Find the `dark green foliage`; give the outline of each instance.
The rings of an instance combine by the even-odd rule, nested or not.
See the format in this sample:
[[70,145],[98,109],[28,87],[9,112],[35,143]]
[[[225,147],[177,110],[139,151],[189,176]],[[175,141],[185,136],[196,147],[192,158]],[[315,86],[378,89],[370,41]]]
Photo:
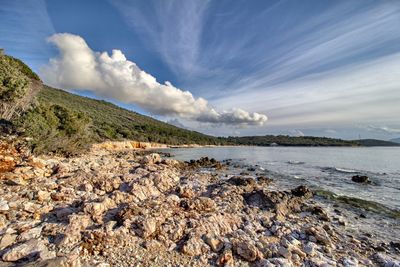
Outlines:
[[30,83],[29,78],[20,71],[18,63],[14,61],[12,57],[6,56],[0,56],[0,100],[4,103],[9,103],[11,104],[25,95],[26,92]]
[[228,137],[227,139],[229,143],[241,145],[267,146],[270,146],[275,144],[283,146],[358,146],[359,144],[354,141],[347,141],[343,140],[324,137],[319,137],[307,136],[295,137],[284,135],[272,136],[274,135],[267,135],[265,136],[257,136],[235,137]]
[[41,83],[38,76],[33,72],[23,63],[21,61],[6,55],[0,54],[0,118],[6,120],[10,120],[19,116],[30,107],[36,93],[41,86]]
[[14,62],[19,70],[20,71],[29,78],[34,80],[41,81],[39,76],[28,67],[25,63],[18,59],[11,56],[6,56],[9,60]]
[[91,137],[87,131],[90,121],[88,117],[82,113],[71,110],[56,104],[49,104],[41,103],[14,123],[24,130],[24,135],[32,138],[31,144],[33,152],[38,153],[46,153],[51,152],[55,153],[72,154],[78,153],[88,146]]
[[374,139],[363,139],[359,140],[354,140],[355,143],[356,141],[359,145],[364,146],[400,146],[400,144],[395,142],[389,141],[380,140]]

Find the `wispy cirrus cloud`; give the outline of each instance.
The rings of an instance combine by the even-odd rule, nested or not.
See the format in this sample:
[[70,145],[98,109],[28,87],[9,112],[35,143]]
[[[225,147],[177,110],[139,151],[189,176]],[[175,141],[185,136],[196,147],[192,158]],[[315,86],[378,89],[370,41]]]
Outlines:
[[47,12],[46,4],[44,0],[5,0],[0,3],[0,47],[4,48],[8,54],[17,56],[24,59],[26,63],[33,67],[38,67],[41,62],[46,59],[49,54],[46,45],[46,37],[54,33],[53,25]]
[[[400,7],[396,1],[359,1],[334,1],[328,2],[312,1],[301,4],[297,1],[271,1],[259,2],[248,5],[242,2],[222,1],[210,1],[204,9],[196,15],[194,36],[198,43],[193,50],[198,55],[190,60],[191,70],[198,70],[193,77],[187,76],[185,69],[176,70],[176,79],[182,81],[194,91],[210,99],[212,104],[223,109],[234,106],[244,108],[253,112],[268,113],[270,118],[268,126],[252,131],[257,134],[279,127],[292,128],[291,126],[323,129],[330,126],[353,127],[359,123],[368,123],[379,121],[392,125],[397,122],[396,114],[400,114],[399,108],[397,104],[400,98],[399,64],[400,20]],[[177,23],[166,23],[167,27],[157,28],[151,18],[150,13],[143,12],[141,16],[135,16],[136,12],[143,8],[130,5],[125,1],[117,1],[117,5],[127,21],[132,25],[145,22],[153,25],[154,41],[160,40],[157,30],[172,27]],[[178,8],[167,8],[161,18],[173,17]],[[174,1],[174,3],[184,3],[195,6],[196,1]],[[186,16],[176,16],[175,20],[182,21],[188,20]],[[175,52],[184,51],[178,44]],[[209,128],[209,133],[217,132],[216,128]],[[137,25],[131,29],[137,30]],[[162,42],[156,42],[161,47]]]
[[201,47],[203,29],[207,8],[210,1],[195,1],[191,0],[185,1],[176,0],[168,1],[147,1],[142,3],[123,0],[110,1],[122,14],[130,27],[132,27],[143,37],[143,42],[153,49],[157,51],[168,66],[176,73],[189,75],[199,71],[200,66],[197,65]]
[[[256,90],[244,92],[227,97],[216,102],[218,106],[224,107],[225,103],[232,105],[243,106],[251,105],[252,109],[268,113],[270,117],[269,126],[301,125],[308,126],[317,125],[321,126],[338,125],[346,125],[378,120],[390,123],[398,122],[400,95],[400,53],[363,63],[355,64],[317,74],[312,74],[290,81],[270,86],[265,90]],[[268,99],[268,106],[265,105],[264,99]]]

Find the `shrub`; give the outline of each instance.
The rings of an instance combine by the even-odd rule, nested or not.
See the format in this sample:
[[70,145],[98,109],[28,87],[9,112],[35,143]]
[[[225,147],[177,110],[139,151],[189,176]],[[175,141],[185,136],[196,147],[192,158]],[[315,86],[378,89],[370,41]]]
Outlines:
[[38,76],[23,63],[21,61],[5,55],[0,55],[0,119],[10,120],[15,117],[19,116],[30,107],[36,93],[42,85]]
[[50,152],[54,153],[71,154],[76,154],[87,148],[90,144],[90,136],[86,133],[90,124],[90,119],[82,113],[74,111],[59,105],[49,105],[41,104],[28,112],[24,117],[17,121],[17,125],[24,131],[24,135],[32,137],[32,150],[36,153],[46,153]]

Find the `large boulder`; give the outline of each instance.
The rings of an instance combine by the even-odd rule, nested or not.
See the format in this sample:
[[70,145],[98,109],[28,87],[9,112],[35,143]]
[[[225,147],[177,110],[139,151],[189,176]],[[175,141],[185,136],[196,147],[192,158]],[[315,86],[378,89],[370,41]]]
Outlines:
[[43,242],[37,239],[32,239],[28,241],[28,242],[20,244],[14,247],[13,247],[4,253],[2,257],[2,260],[8,262],[14,262],[22,259],[31,257],[35,257],[41,253],[46,253],[47,249]]

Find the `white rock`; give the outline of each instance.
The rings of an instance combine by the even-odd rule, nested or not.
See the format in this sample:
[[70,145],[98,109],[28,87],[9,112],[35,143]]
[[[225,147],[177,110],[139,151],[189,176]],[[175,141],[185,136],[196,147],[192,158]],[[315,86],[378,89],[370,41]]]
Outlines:
[[7,233],[0,237],[0,250],[1,250],[13,244],[15,241],[18,235],[12,234]]
[[304,245],[303,250],[306,254],[310,256],[314,256],[315,254],[315,249],[316,245],[314,243],[310,242],[308,242],[308,243]]
[[282,256],[287,259],[290,259],[292,255],[288,248],[284,247],[285,246],[280,246],[278,250],[278,253]]
[[21,233],[17,238],[17,239],[19,242],[23,242],[31,239],[38,238],[39,238],[40,235],[42,230],[42,227],[36,227],[34,228],[33,228]]
[[358,266],[358,260],[356,258],[352,257],[350,258],[345,258],[342,260],[343,264],[345,267],[349,267]]
[[380,253],[376,253],[374,256],[377,261],[382,265],[380,266],[389,267],[400,267],[400,262],[393,259],[387,255],[382,254]]
[[19,245],[8,250],[2,257],[3,261],[12,262],[17,261],[25,257],[30,256],[36,254],[38,254],[45,249],[45,246],[40,241],[36,239],[32,239],[25,243]]
[[10,208],[7,201],[1,200],[0,203],[0,211],[8,211]]
[[143,157],[141,161],[142,164],[156,164],[161,162],[161,158],[159,154],[155,153],[153,153],[149,155]]

